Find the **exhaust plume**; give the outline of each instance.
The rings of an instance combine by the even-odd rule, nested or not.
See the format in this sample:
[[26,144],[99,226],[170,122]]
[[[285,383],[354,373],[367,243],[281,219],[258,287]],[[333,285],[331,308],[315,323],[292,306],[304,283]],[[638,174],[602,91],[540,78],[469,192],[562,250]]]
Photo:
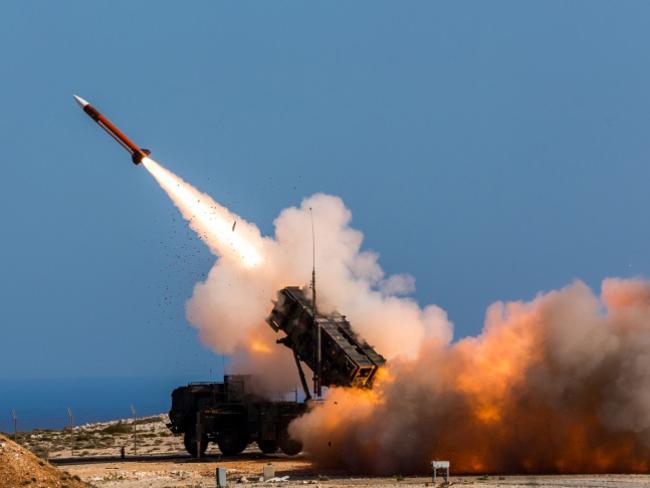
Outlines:
[[240,225],[238,232],[234,232],[235,224],[239,217],[217,203],[209,196],[200,192],[177,176],[161,166],[150,158],[143,158],[142,163],[166,192],[180,211],[183,217],[188,221],[190,226],[208,246],[214,255],[233,261],[246,268],[254,268],[262,262],[261,250],[263,240],[257,227],[251,224]]
[[650,470],[650,281],[606,279],[598,296],[579,280],[562,289],[541,294],[529,302],[497,302],[488,308],[482,334],[451,343],[452,326],[443,310],[433,304],[422,308],[406,295],[414,290],[414,279],[408,275],[385,276],[375,253],[361,249],[363,234],[351,227],[351,214],[338,197],[316,193],[298,206],[283,210],[275,221],[274,237],[263,237],[259,230],[151,160],[145,158],[144,164],[217,258],[205,281],[197,284],[187,305],[187,316],[205,344],[217,352],[233,356],[233,371],[261,374],[263,384],[272,390],[287,390],[298,383],[290,350],[275,344],[276,334],[264,323],[277,290],[285,286],[309,284],[312,255],[309,208],[313,208],[320,310],[326,313],[335,308],[348,316],[355,329],[389,360],[370,391],[341,388],[329,389],[326,400],[292,423],[290,430],[318,464],[375,474],[428,472],[431,459],[450,459],[455,472],[482,473],[646,472]]

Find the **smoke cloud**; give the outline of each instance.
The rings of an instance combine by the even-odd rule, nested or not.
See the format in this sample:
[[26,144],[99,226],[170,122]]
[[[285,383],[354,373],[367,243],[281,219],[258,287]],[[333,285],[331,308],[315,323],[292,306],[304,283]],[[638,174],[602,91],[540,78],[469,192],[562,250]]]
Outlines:
[[563,289],[538,296],[531,302],[495,303],[488,309],[483,334],[448,345],[425,341],[415,359],[402,358],[391,362],[371,393],[336,388],[327,401],[293,423],[292,434],[302,440],[310,453],[323,465],[345,466],[355,471],[375,473],[409,473],[426,471],[432,459],[451,459],[455,472],[493,472],[513,473],[648,472],[650,463],[650,281],[606,279],[599,298],[579,280]]
[[363,234],[351,227],[351,213],[337,197],[318,193],[281,212],[275,221],[275,236],[263,237],[259,230],[150,160],[143,162],[217,258],[206,279],[197,285],[187,305],[187,317],[198,330],[202,341],[216,352],[233,355],[233,372],[256,373],[273,389],[292,389],[298,380],[290,351],[274,342],[277,337],[265,322],[277,290],[287,285],[308,285],[312,260],[310,207],[314,216],[320,309],[325,312],[336,309],[347,315],[354,328],[390,361],[380,372],[372,391],[337,388],[329,389],[327,399],[291,425],[291,434],[302,441],[306,450],[319,465],[346,468],[356,472],[383,474],[427,472],[433,458],[450,460],[455,472],[548,472],[647,472],[650,467],[650,281],[606,279],[598,296],[579,280],[560,290],[542,294],[529,302],[497,302],[488,308],[482,334],[452,343],[452,326],[443,310],[434,305],[421,307],[407,296],[415,288],[412,276],[385,276],[375,253],[362,249]]

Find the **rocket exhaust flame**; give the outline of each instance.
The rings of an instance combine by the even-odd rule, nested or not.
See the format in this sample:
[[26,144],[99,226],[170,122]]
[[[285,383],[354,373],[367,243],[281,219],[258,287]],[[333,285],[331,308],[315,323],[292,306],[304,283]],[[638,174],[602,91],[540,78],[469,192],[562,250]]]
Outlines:
[[233,355],[232,371],[258,374],[269,389],[292,388],[299,383],[291,355],[286,348],[274,344],[276,337],[264,322],[277,290],[287,285],[309,284],[312,258],[309,208],[313,208],[319,241],[316,259],[320,264],[319,307],[325,314],[335,308],[346,314],[354,328],[390,361],[378,374],[373,391],[331,388],[327,400],[291,424],[291,431],[318,464],[369,473],[405,473],[427,472],[432,458],[450,459],[456,472],[505,473],[650,472],[650,281],[606,279],[599,297],[581,282],[541,295],[530,302],[495,303],[488,309],[482,334],[451,343],[451,326],[444,311],[433,304],[422,308],[405,295],[414,289],[410,276],[384,276],[376,254],[361,250],[362,234],[350,226],[351,214],[338,198],[320,194],[305,199],[300,207],[285,209],[275,221],[275,236],[263,238],[256,227],[236,216],[147,157],[143,163],[218,259],[204,282],[198,283],[187,305],[187,318],[200,332],[201,339],[217,352]]
[[238,232],[234,232],[233,222],[240,218],[217,203],[209,196],[200,192],[177,176],[164,168],[150,158],[144,158],[141,163],[152,175],[169,196],[193,229],[208,246],[215,255],[238,259],[245,268],[253,268],[260,265],[262,261],[261,246],[261,237],[256,228],[243,230],[241,225]]

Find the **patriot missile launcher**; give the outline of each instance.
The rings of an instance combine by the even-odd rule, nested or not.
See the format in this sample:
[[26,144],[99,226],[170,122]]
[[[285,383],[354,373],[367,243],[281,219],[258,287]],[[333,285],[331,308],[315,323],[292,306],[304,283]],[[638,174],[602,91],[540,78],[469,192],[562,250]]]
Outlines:
[[306,395],[309,396],[301,365],[301,360],[312,370],[321,386],[348,386],[364,388],[370,388],[377,371],[385,362],[384,358],[354,332],[345,316],[338,313],[322,314],[314,310],[313,302],[300,287],[290,286],[279,291],[278,296],[267,322],[276,332],[283,332],[285,336],[277,341],[293,351]]
[[192,456],[201,457],[210,442],[216,443],[225,456],[239,455],[251,442],[256,442],[262,453],[271,454],[279,450],[288,455],[298,454],[303,446],[289,435],[288,426],[291,421],[305,413],[312,396],[307,384],[302,366],[303,361],[315,374],[314,396],[320,397],[320,385],[370,388],[378,370],[385,362],[384,358],[354,332],[346,318],[339,313],[323,314],[313,310],[314,293],[310,300],[299,287],[286,287],[278,292],[278,298],[266,322],[276,331],[286,335],[277,341],[292,350],[305,394],[305,401],[277,401],[260,397],[255,386],[256,377],[237,375],[226,375],[223,383],[208,383],[190,384],[173,390],[169,428],[174,434],[183,435],[185,448]]

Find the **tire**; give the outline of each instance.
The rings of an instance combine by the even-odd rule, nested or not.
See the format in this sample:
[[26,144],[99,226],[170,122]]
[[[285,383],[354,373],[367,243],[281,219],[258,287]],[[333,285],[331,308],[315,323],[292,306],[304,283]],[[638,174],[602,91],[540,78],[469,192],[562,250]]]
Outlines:
[[247,446],[249,442],[248,437],[241,431],[234,429],[228,429],[219,432],[217,436],[217,444],[223,455],[228,456],[232,456],[240,454]]
[[[183,440],[186,451],[192,456],[196,458],[197,457],[197,445],[196,438],[195,434],[189,432],[185,432]],[[207,448],[208,442],[207,437],[204,435],[201,440],[200,452],[202,457],[204,455]]]
[[279,448],[279,443],[275,440],[257,440],[257,444],[262,453],[267,454],[273,454],[277,452]]
[[290,456],[294,456],[300,453],[303,447],[301,442],[291,438],[287,435],[282,438],[279,446],[281,451],[285,454]]

